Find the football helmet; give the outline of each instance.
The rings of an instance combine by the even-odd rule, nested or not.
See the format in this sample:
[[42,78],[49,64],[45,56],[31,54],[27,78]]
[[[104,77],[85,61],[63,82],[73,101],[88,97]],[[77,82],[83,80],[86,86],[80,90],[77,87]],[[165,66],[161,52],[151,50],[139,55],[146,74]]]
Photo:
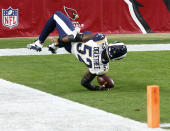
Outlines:
[[127,49],[126,45],[123,44],[125,43],[120,42],[116,42],[114,43],[110,43],[108,46],[107,50],[107,54],[110,60],[119,60],[125,57],[127,53]]

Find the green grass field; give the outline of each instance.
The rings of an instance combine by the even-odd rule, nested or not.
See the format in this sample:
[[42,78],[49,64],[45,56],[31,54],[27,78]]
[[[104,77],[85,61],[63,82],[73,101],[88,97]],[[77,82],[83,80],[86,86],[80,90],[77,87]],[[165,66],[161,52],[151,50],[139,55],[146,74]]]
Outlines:
[[[161,119],[161,123],[170,123],[170,94],[169,96],[170,88],[170,83],[169,79],[170,77],[170,51],[157,51],[155,52],[129,52],[126,58],[120,61],[114,61],[110,63],[110,69],[108,73],[109,76],[112,77],[115,83],[115,88],[110,91],[89,91],[80,85],[80,81],[82,77],[87,70],[84,64],[80,63],[73,55],[65,55],[31,56],[6,56],[0,57],[0,77],[7,80],[22,84],[65,98],[87,105],[94,107],[113,113],[139,121],[146,122],[146,86],[149,85],[155,84],[160,86],[160,99]],[[138,44],[145,43],[166,43],[170,42],[169,34],[160,35],[154,34],[149,35],[126,35],[108,36],[110,41],[114,41],[116,40],[121,41],[121,39],[129,44],[135,44],[136,40]],[[36,39],[34,38],[24,38],[16,39],[0,39],[0,48],[16,48],[23,47],[30,42]],[[46,44],[50,43],[49,39]],[[94,83],[97,83],[95,79]]]
[[[110,42],[119,41],[123,42],[127,44],[148,44],[165,43],[169,43],[170,41],[170,34],[156,34],[152,33],[154,34],[130,34],[132,35],[124,34],[119,34],[111,35],[107,35],[109,43]],[[8,39],[4,38],[0,38],[0,49],[3,48],[25,48],[28,43],[30,43],[34,42],[37,38],[10,38]],[[50,43],[52,42],[48,39],[45,41],[45,46],[49,44]]]

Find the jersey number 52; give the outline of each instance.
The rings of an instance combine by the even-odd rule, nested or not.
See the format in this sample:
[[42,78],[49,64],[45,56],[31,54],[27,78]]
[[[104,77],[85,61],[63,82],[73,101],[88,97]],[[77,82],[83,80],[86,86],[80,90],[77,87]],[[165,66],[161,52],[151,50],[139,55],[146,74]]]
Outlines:
[[[88,46],[89,45],[84,45],[84,47],[85,48],[81,49],[82,45],[82,43],[79,43],[77,46],[77,50],[79,54],[77,54],[79,61],[83,62],[84,63],[85,63],[88,68],[92,68],[92,62],[90,58],[91,56],[92,58],[92,47]],[[86,60],[83,60],[81,56],[79,55],[86,55],[88,52],[88,58],[87,56]]]

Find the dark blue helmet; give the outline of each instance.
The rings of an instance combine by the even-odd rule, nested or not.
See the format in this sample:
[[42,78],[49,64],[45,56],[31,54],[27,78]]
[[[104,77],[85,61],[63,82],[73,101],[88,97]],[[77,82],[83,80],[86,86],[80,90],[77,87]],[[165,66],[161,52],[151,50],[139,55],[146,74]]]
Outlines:
[[116,43],[112,43],[108,45],[107,53],[110,60],[117,60],[121,59],[125,57],[127,53],[127,47],[123,44],[125,43],[117,42]]

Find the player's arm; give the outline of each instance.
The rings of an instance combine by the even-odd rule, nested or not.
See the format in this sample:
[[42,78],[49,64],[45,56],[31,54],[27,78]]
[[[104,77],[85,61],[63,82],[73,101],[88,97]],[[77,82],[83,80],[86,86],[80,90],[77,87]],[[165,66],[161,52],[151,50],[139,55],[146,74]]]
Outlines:
[[51,39],[54,43],[48,46],[49,50],[53,53],[55,54],[57,49],[64,46],[63,45],[67,46],[66,45],[71,43],[72,42],[85,42],[92,39],[93,37],[93,35],[91,34],[77,34],[76,38],[75,38],[71,35],[66,36],[61,38],[52,37]]
[[61,38],[60,37],[59,42],[69,43],[70,42],[87,42],[87,41],[92,39],[93,38],[93,34],[87,34],[77,33],[76,37],[72,36],[74,35],[69,35]]
[[92,83],[93,79],[97,76],[94,74],[90,73],[90,71],[87,71],[85,75],[83,77],[81,81],[81,85],[88,89],[89,90],[95,91],[98,90],[106,90],[104,87],[95,85]]

